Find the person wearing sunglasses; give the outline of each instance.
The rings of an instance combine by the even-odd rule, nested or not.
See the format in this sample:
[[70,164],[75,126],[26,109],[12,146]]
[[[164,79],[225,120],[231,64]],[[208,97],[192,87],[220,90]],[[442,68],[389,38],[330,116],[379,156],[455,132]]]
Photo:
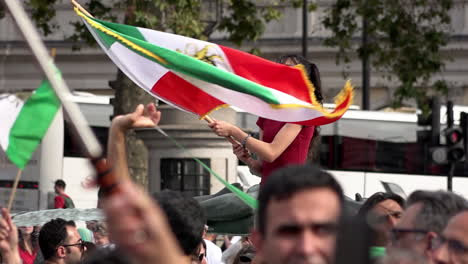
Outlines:
[[392,241],[390,249],[394,248],[408,250],[424,256],[429,263],[434,263],[432,253],[432,240],[437,238],[443,231],[451,217],[463,211],[468,209],[468,202],[462,197],[451,192],[443,191],[415,191],[407,199],[407,206],[401,219],[392,231]]
[[432,241],[433,258],[435,263],[440,264],[468,264],[468,211],[465,211],[458,214],[452,218],[449,222],[442,235],[435,238]]
[[192,264],[208,264],[207,257],[206,259],[207,249],[206,244],[204,240],[202,240],[202,242],[200,244],[200,249],[197,255],[192,256]]
[[39,235],[39,245],[43,255],[46,264],[76,264],[81,262],[85,248],[85,243],[81,238],[73,221],[67,221],[58,217],[46,223],[42,228]]
[[254,245],[248,244],[246,245],[243,246],[243,247],[236,256],[235,260],[234,260],[233,264],[248,264],[252,263],[255,257],[255,250],[253,246]]

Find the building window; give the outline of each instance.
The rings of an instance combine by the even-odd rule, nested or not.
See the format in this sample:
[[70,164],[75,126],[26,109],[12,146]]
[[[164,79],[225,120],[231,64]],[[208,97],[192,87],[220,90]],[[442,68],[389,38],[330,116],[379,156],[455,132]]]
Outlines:
[[[210,192],[210,173],[194,160],[189,158],[185,159],[163,158],[165,159],[161,159],[161,189],[167,189],[179,191],[186,193],[192,196],[208,195]],[[210,168],[210,159],[199,159],[204,163]]]

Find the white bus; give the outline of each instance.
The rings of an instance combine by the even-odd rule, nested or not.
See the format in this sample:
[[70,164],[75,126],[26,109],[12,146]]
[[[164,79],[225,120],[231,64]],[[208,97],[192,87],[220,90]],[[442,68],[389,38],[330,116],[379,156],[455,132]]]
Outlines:
[[[357,192],[363,197],[367,197],[378,191],[385,191],[382,182],[394,183],[400,186],[406,194],[418,189],[436,190],[447,188],[447,176],[448,170],[447,166],[431,164],[428,153],[423,144],[417,142],[417,132],[420,128],[417,124],[417,113],[407,113],[357,110],[355,106],[347,112],[338,122],[320,127],[322,140],[319,157],[321,166],[333,173],[341,183],[346,195],[353,198]],[[459,163],[456,167],[452,190],[468,198],[468,163]],[[253,131],[259,130],[255,125],[256,117],[240,112],[238,124]],[[460,111],[468,112],[468,107],[454,106],[455,123],[457,124]],[[445,106],[441,110],[441,126],[443,131],[445,125],[446,117]],[[246,178],[247,171],[241,169],[242,178]]]

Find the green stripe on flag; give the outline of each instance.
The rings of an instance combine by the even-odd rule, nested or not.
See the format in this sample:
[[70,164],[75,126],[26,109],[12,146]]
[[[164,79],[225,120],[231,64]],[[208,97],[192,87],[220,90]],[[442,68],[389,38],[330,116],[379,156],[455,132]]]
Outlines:
[[[120,30],[125,26],[126,32],[130,32],[134,35],[135,33],[127,28],[131,26],[112,23],[88,17],[103,28],[121,36],[132,43],[149,51],[165,60],[169,64],[163,64],[154,58],[147,55],[139,51],[124,41],[109,35],[112,38],[128,48],[150,60],[160,64],[169,69],[203,81],[219,85],[223,87],[254,96],[269,104],[280,104],[279,100],[270,90],[270,88],[263,86],[234,74],[223,70],[197,59],[181,53],[151,44],[141,39],[141,37],[123,34]],[[90,26],[95,28],[92,24]]]
[[60,106],[60,103],[48,81],[43,81],[40,86],[36,90],[24,104],[10,131],[9,138],[9,144],[6,153],[11,162],[13,163],[21,169],[23,169],[26,165],[47,131],[57,112]]
[[[142,41],[146,41],[146,40],[140,31],[135,27],[127,25],[101,21],[96,21],[115,31],[120,32],[128,36],[138,39]],[[117,41],[114,37],[112,37],[97,29],[93,28],[96,33],[98,34],[104,45],[108,48]]]

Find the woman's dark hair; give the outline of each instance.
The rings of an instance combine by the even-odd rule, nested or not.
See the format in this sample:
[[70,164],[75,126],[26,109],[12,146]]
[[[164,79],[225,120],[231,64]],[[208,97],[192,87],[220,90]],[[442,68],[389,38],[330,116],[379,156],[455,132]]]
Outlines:
[[309,61],[305,58],[299,55],[286,55],[279,57],[277,60],[278,63],[285,64],[288,60],[292,62],[293,64],[298,65],[296,64],[301,64],[304,66],[310,81],[311,81],[315,88],[314,93],[315,96],[318,102],[322,104],[323,102],[323,98],[321,90],[321,82],[320,73],[317,66],[313,63]]
[[[38,240],[39,234],[38,227],[34,227],[33,231],[30,236],[31,242],[32,248],[33,246],[33,251],[35,251],[39,249],[39,245]],[[21,249],[26,250],[25,242],[22,233],[21,228],[18,228],[18,235],[19,239],[18,244]]]
[[[296,65],[301,63],[304,67],[310,80],[315,88],[314,93],[317,101],[321,104],[323,104],[323,98],[321,90],[322,90],[320,74],[318,67],[313,63],[309,61],[305,58],[303,56],[291,54],[292,55],[285,55],[278,58],[277,61],[279,63],[284,64],[289,61]],[[317,162],[318,160],[321,139],[319,126],[315,126],[314,134],[309,147],[307,160],[313,162]]]

